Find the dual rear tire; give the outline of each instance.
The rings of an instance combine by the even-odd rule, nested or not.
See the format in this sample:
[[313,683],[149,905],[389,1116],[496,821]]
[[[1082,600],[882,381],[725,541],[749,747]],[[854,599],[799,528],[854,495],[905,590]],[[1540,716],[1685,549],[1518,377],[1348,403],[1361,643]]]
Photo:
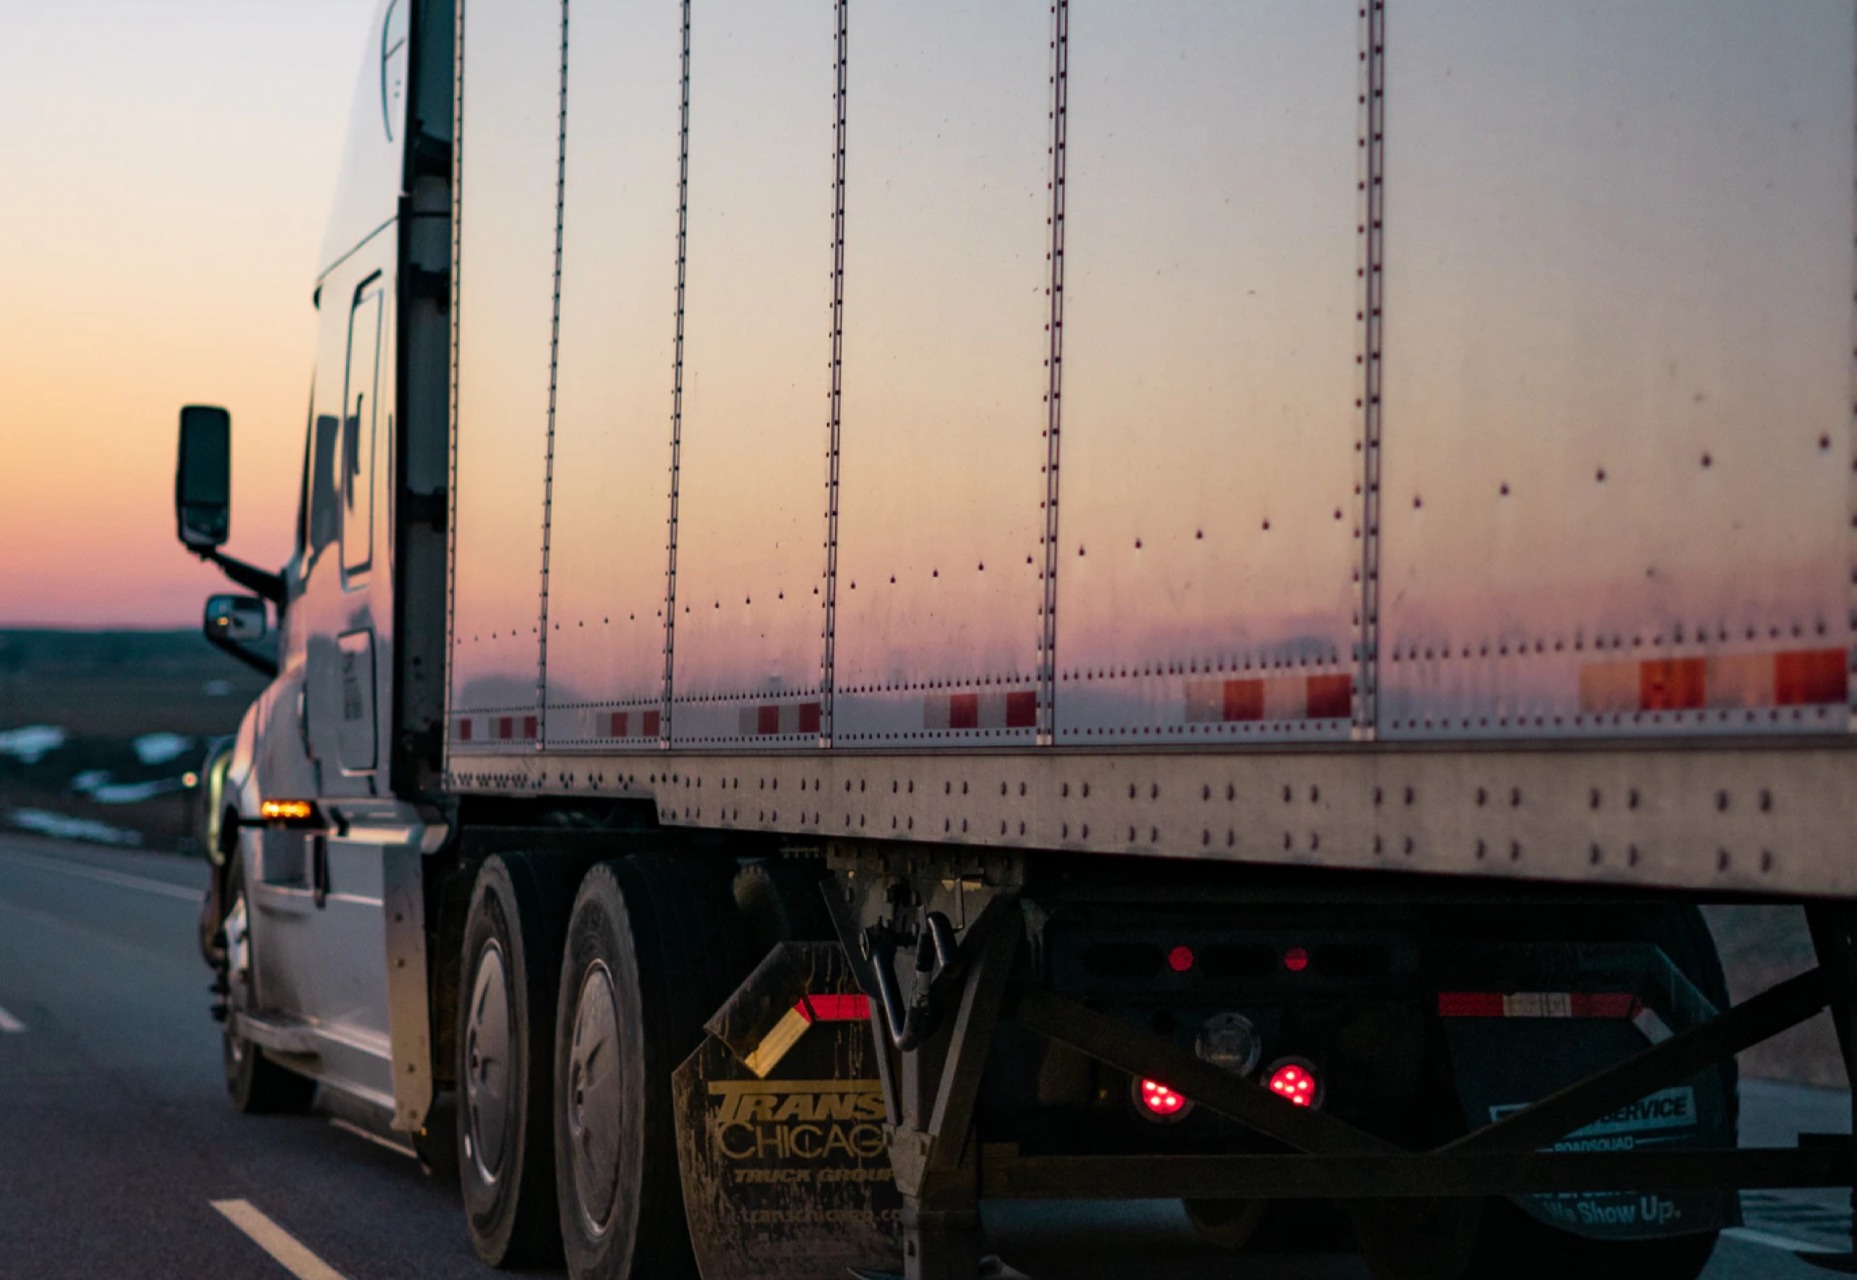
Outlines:
[[651,854],[594,865],[573,891],[573,868],[544,856],[503,855],[486,861],[467,917],[458,1033],[460,1175],[473,1244],[486,1262],[505,1267],[546,1266],[565,1260],[575,1280],[682,1280],[696,1276],[682,1204],[672,1093],[673,1071],[702,1040],[704,1021],[735,989],[751,961],[731,920],[728,881],[706,862]]

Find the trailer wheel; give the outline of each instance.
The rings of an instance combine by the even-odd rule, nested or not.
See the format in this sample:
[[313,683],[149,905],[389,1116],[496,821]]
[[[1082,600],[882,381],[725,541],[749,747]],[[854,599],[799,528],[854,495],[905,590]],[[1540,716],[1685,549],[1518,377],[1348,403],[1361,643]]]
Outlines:
[[[222,1053],[229,1096],[236,1110],[248,1114],[295,1114],[307,1111],[312,1103],[317,1083],[266,1058],[259,1046],[239,1035],[235,1028],[236,1019],[228,1015],[222,1027]],[[220,973],[229,1015],[253,1009],[250,927],[251,921],[241,862],[235,853],[227,880],[227,900],[230,904],[220,927],[226,943],[218,950]]]
[[702,1042],[704,1021],[727,999],[746,971],[726,880],[697,860],[653,855],[610,861],[594,868],[580,886],[569,927],[557,1018],[555,1135],[561,1233],[571,1276],[578,1280],[681,1280],[697,1276],[685,1218],[675,1136],[672,1077],[677,1066]]
[[478,874],[464,930],[457,1037],[459,1096],[457,1120],[460,1183],[472,1244],[481,1258],[498,1267],[539,1267],[559,1264],[551,1125],[555,994],[569,885],[565,868],[546,856],[507,854],[488,858]]

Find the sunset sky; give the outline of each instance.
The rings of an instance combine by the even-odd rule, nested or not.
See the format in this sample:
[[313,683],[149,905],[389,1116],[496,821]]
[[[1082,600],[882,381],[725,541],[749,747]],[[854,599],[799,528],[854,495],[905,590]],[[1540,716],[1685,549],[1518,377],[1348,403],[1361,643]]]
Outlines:
[[231,553],[274,568],[288,553],[314,340],[313,272],[373,0],[0,0],[6,38],[0,41],[0,324],[0,625],[193,626],[204,598],[225,580],[183,553],[173,534],[172,485],[177,409],[185,402],[221,403],[233,412],[235,474]]

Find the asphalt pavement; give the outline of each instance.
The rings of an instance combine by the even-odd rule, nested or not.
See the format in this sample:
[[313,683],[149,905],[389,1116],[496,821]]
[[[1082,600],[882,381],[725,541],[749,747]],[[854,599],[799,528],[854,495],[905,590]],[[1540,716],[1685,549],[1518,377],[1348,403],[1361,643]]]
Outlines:
[[[207,1016],[209,974],[197,953],[194,930],[204,864],[176,856],[116,850],[0,835],[0,1280],[79,1277],[343,1280],[494,1276],[470,1252],[455,1189],[427,1178],[407,1154],[343,1116],[243,1117],[224,1098],[217,1027]],[[1301,1254],[1229,1255],[1197,1243],[1177,1204],[1011,1205],[987,1211],[994,1244],[1009,1263],[1040,1280],[1366,1280],[1353,1257]],[[1795,1257],[1798,1249],[1845,1249],[1849,1197],[1831,1191],[1749,1195],[1747,1227],[1724,1238],[1707,1273],[1708,1280],[1801,1280],[1826,1274]],[[1781,1144],[1800,1131],[1849,1130],[1847,1094],[1749,1082],[1744,1091],[1744,1142]]]

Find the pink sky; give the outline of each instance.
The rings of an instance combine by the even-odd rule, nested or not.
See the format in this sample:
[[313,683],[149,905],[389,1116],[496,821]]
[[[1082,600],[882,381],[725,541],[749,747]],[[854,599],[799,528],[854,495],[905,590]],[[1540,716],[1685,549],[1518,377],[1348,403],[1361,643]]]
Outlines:
[[0,45],[0,281],[0,626],[191,626],[223,577],[184,554],[173,536],[172,483],[176,412],[184,402],[222,403],[233,412],[235,472],[231,553],[274,568],[288,555],[314,335],[313,272],[372,0],[63,0],[57,5],[15,6]]

